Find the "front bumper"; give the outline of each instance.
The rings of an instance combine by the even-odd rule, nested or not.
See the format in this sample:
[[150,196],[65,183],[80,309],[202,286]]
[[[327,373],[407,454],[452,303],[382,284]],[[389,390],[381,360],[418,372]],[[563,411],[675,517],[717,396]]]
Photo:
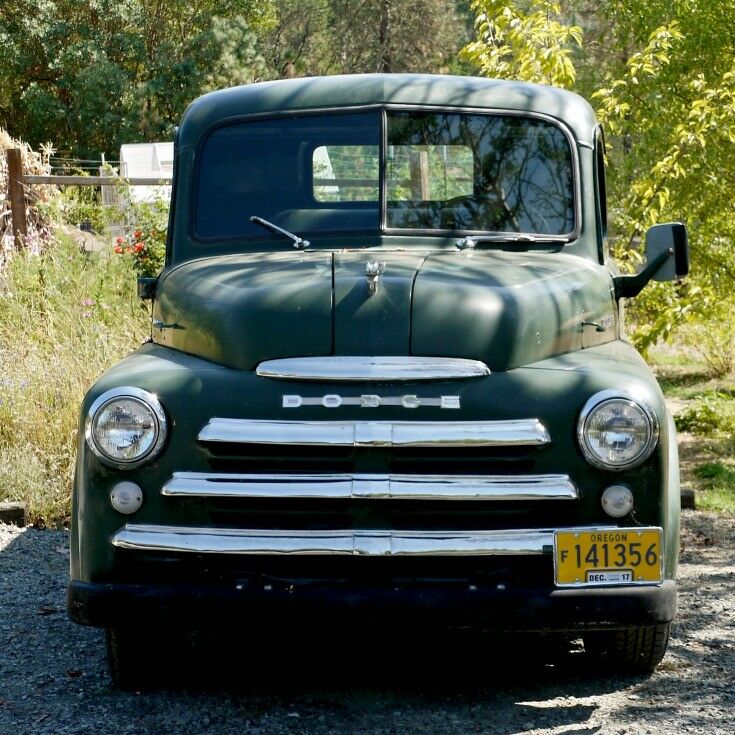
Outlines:
[[260,618],[271,622],[280,618],[303,619],[313,615],[324,621],[331,616],[344,622],[345,617],[418,625],[424,623],[445,624],[449,627],[467,626],[511,631],[566,632],[620,628],[669,622],[675,617],[677,601],[676,583],[670,579],[654,586],[566,589],[536,587],[503,589],[503,585],[490,586],[441,584],[382,587],[357,585],[302,584],[285,580],[274,584],[203,585],[107,584],[72,581],[68,587],[67,605],[70,618],[80,624],[104,627],[135,624],[189,625],[194,626],[238,624]]

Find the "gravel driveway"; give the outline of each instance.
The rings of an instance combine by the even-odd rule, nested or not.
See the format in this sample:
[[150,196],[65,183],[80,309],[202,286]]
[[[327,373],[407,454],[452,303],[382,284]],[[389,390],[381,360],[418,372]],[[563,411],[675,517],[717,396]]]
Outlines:
[[[101,631],[75,626],[66,619],[64,600],[68,559],[68,533],[61,531],[22,530],[0,524],[0,735],[87,733],[97,735],[133,733],[230,733],[278,735],[282,733],[365,733],[446,735],[472,733],[574,733],[734,733],[735,724],[735,520],[686,511],[684,521],[679,616],[669,654],[658,671],[650,679],[616,678],[592,669],[578,648],[542,653],[536,648],[501,650],[495,645],[479,646],[474,639],[444,637],[426,650],[421,640],[375,641],[357,629],[349,640],[313,641],[251,656],[239,654],[235,665],[242,675],[211,684],[210,676],[228,656],[202,661],[202,677],[193,686],[155,692],[121,693],[111,688],[106,675]],[[318,652],[320,666],[314,665],[314,652]]]

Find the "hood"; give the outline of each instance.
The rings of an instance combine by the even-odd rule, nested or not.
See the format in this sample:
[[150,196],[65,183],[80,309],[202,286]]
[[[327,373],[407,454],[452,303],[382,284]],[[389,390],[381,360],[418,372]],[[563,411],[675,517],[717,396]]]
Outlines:
[[[153,341],[237,369],[254,369],[260,361],[282,357],[338,355],[407,355],[463,357],[484,361],[492,370],[504,370],[614,339],[616,334],[611,278],[605,269],[579,257],[555,253],[481,251],[429,253],[365,250],[361,251],[239,254],[189,261],[165,273],[159,281],[155,303]],[[366,274],[367,261],[377,262],[380,273],[372,295]]]

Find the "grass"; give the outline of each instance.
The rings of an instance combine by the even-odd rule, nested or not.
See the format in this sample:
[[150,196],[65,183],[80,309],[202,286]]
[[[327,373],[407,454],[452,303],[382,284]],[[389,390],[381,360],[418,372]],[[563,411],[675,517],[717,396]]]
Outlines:
[[735,516],[735,375],[714,376],[705,364],[694,359],[684,351],[667,352],[662,355],[653,355],[654,367],[660,385],[674,414],[679,432],[679,448],[683,485],[695,489],[697,507]]
[[735,465],[728,466],[722,462],[713,462],[700,465],[694,471],[695,476],[701,480],[703,489],[699,506],[705,509],[727,513],[731,515],[735,513]]
[[148,334],[147,312],[135,296],[135,275],[127,258],[108,254],[84,254],[72,239],[59,234],[42,255],[15,254],[0,275],[0,500],[25,500],[32,520],[63,524],[69,514],[80,404],[86,390],[103,371],[142,342]]

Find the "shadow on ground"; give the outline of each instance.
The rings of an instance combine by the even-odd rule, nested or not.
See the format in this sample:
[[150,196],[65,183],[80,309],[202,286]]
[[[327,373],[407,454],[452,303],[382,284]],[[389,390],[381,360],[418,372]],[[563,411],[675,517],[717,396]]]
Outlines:
[[541,732],[578,735],[600,733],[732,732],[733,640],[724,611],[735,608],[732,545],[715,559],[711,554],[723,540],[714,539],[701,555],[694,541],[686,547],[682,583],[682,611],[671,654],[652,679],[619,678],[596,668],[573,641],[560,646],[539,638],[501,638],[415,629],[398,631],[344,622],[326,629],[311,626],[293,629],[243,625],[238,633],[200,641],[194,657],[176,665],[158,689],[124,693],[111,688],[105,666],[102,632],[70,624],[64,610],[69,538],[65,532],[11,531],[5,527],[0,533],[0,733],[95,733],[218,733],[340,733],[424,733],[428,735]]

